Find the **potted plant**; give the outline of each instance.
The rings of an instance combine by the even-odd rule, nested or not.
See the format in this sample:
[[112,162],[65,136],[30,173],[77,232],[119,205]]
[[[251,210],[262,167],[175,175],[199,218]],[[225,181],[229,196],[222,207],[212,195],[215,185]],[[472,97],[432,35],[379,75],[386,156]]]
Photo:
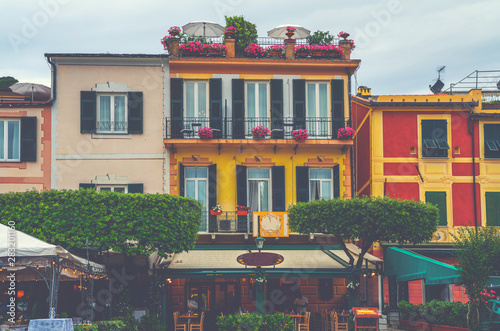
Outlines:
[[326,48],[328,46],[316,45],[311,45],[310,47],[311,55],[314,57],[323,57],[325,56]]
[[341,57],[343,53],[343,49],[337,45],[326,45],[325,47],[324,45],[326,52],[326,57],[333,58],[339,58]]
[[337,36],[340,38],[344,38],[345,41],[347,37],[349,37],[350,34],[346,32],[342,31],[340,32],[339,32]]
[[248,215],[248,211],[250,210],[250,207],[243,206],[237,205],[237,215],[242,216]]
[[342,128],[338,129],[337,133],[338,139],[353,139],[356,132],[353,128],[349,127],[345,127],[347,128]]
[[284,55],[285,47],[283,44],[278,44],[274,45],[268,46],[266,50],[269,56],[275,58],[280,58]]
[[168,31],[168,32],[172,37],[176,37],[181,32],[181,28],[177,26],[172,26]]
[[230,27],[226,28],[224,33],[226,38],[230,39],[234,38],[234,34],[238,31],[237,30],[234,26],[228,26]]
[[307,140],[309,134],[307,129],[299,129],[297,130],[293,130],[292,132],[292,136],[294,140],[298,142]]
[[295,56],[298,58],[305,58],[309,55],[310,51],[310,45],[306,45],[302,44],[302,45],[295,46],[294,50],[295,52]]
[[198,136],[202,139],[211,139],[213,136],[213,129],[210,127],[204,127],[198,130]]
[[260,58],[265,56],[266,53],[264,48],[257,44],[253,43],[251,44],[249,44],[244,50],[247,56],[252,57]]
[[212,207],[211,211],[210,209],[210,214],[213,215],[221,215],[222,211],[222,206],[221,208],[220,204],[215,205],[217,206]]
[[190,41],[180,45],[179,47],[179,51],[182,56],[199,56],[203,55],[204,44],[198,41]]
[[227,54],[227,50],[226,46],[220,43],[210,43],[212,44],[208,44],[204,45],[204,49],[206,49],[209,55],[210,54],[212,56],[224,56]]
[[253,138],[260,139],[265,138],[270,132],[269,128],[259,125],[251,129],[252,134]]
[[287,30],[286,34],[288,37],[288,39],[292,39],[291,38],[294,34],[296,30],[296,28],[291,26],[287,26],[286,30]]

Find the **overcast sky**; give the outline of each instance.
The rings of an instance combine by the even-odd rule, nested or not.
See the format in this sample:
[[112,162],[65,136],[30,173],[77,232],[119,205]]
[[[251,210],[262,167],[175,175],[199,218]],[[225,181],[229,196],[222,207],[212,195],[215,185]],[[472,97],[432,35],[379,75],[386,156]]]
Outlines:
[[333,34],[343,31],[350,33],[357,46],[351,57],[362,61],[353,83],[353,89],[360,85],[371,86],[373,94],[399,94],[430,93],[428,87],[437,77],[436,68],[445,64],[447,70],[442,78],[446,86],[461,79],[475,70],[500,70],[500,0],[349,0],[345,1],[303,0],[217,0],[213,1],[189,0],[178,1],[158,0],[24,0],[20,1],[0,0],[2,23],[0,27],[0,76],[13,76],[21,82],[41,83],[50,86],[50,70],[43,53],[138,53],[155,54],[164,53],[160,40],[171,26],[181,26],[191,21],[206,20],[225,25],[224,15],[244,15],[247,20],[256,24],[259,36],[267,36],[267,31],[280,24],[298,24],[312,31],[328,31]]

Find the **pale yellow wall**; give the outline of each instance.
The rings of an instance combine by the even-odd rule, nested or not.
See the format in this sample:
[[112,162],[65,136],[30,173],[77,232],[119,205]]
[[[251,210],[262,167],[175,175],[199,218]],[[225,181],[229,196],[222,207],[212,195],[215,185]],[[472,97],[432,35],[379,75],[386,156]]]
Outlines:
[[[339,148],[331,147],[312,147],[309,145],[298,145],[297,154],[294,154],[293,148],[296,144],[291,144],[288,146],[281,146],[277,147],[276,155],[271,147],[263,148],[262,146],[250,147],[243,147],[241,154],[239,147],[233,147],[223,146],[219,156],[217,148],[176,148],[176,152],[174,155],[177,161],[176,170],[178,174],[178,164],[185,158],[192,159],[192,155],[198,155],[202,158],[208,158],[210,162],[217,163],[217,198],[224,211],[231,211],[235,210],[236,204],[236,165],[241,165],[249,158],[260,156],[264,159],[270,159],[277,166],[285,166],[285,196],[286,206],[296,202],[296,181],[295,166],[302,166],[310,159],[318,156],[322,156],[326,159],[332,159],[339,164],[340,180],[340,189],[341,195],[345,189],[343,185],[343,173],[345,169],[343,162],[345,155],[341,155]],[[176,178],[178,184],[179,179],[178,175]]]
[[74,189],[78,189],[80,183],[91,183],[91,181],[96,179],[96,176],[104,176],[111,173],[120,177],[125,176],[133,183],[144,183],[144,193],[161,193],[163,189],[162,175],[163,171],[163,160],[159,159],[129,160],[111,160],[59,160],[55,163],[58,169],[57,188]]
[[36,190],[41,192],[43,188],[43,184],[0,184],[0,194],[4,193],[13,192],[23,192],[35,189]]

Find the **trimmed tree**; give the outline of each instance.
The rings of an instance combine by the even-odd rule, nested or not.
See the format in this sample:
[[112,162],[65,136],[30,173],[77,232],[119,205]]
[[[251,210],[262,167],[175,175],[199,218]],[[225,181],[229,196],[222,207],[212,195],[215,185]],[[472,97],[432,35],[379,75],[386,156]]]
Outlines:
[[232,17],[225,16],[226,24],[226,29],[230,26],[234,26],[237,30],[235,37],[236,41],[235,48],[237,53],[242,53],[247,46],[252,43],[257,43],[257,38],[258,36],[256,26],[255,24],[245,20],[243,15],[241,16],[230,16]]
[[197,200],[165,194],[128,194],[109,192],[98,192],[90,190],[64,190],[30,191],[19,193],[0,194],[0,222],[6,224],[13,220],[16,229],[53,244],[60,245],[68,249],[84,249],[86,238],[91,239],[93,245],[111,249],[132,256],[139,254],[148,255],[157,250],[159,254],[165,256],[169,253],[175,253],[194,248],[201,220],[202,206]]
[[[375,241],[382,241],[400,243],[411,243],[416,244],[429,241],[436,230],[439,216],[438,207],[418,201],[393,199],[386,197],[369,197],[349,199],[316,200],[308,202],[301,202],[289,207],[288,212],[289,225],[291,230],[306,234],[313,233],[325,233],[335,235],[349,259],[349,264],[357,269],[361,269],[364,256]],[[356,263],[350,251],[346,247],[345,242],[360,240],[361,244],[361,252]]]
[[453,235],[455,252],[458,261],[457,270],[462,279],[462,284],[469,299],[468,311],[467,318],[470,330],[479,330],[480,321],[480,311],[484,302],[481,299],[481,293],[488,284],[488,278],[494,274],[495,269],[499,270],[500,256],[500,239],[499,232],[496,228],[479,227],[476,232],[475,228],[469,227],[463,227],[458,229],[457,233]]
[[0,77],[0,88],[8,88],[12,85],[19,82],[18,81],[18,80],[10,76],[2,76],[4,77]]

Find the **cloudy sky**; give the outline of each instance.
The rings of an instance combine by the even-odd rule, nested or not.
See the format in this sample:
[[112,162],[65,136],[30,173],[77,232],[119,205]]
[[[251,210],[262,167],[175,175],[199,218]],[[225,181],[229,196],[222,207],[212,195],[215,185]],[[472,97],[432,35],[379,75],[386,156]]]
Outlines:
[[282,24],[295,24],[303,26],[312,31],[328,31],[335,35],[342,30],[350,33],[358,46],[351,56],[362,61],[353,83],[353,89],[360,85],[370,86],[374,94],[430,93],[428,87],[437,77],[436,68],[446,65],[446,71],[442,79],[448,86],[476,70],[500,70],[500,0],[352,0],[348,1],[322,0],[215,0],[211,1],[191,0],[174,1],[168,0],[24,0],[20,1],[0,0],[2,22],[0,29],[0,76],[12,76],[23,82],[32,82],[50,85],[50,70],[43,53],[135,53],[158,54],[164,52],[160,40],[172,25],[181,26],[191,21],[206,20],[225,24],[224,16],[244,15],[247,20],[256,24],[259,36],[266,36],[269,29]]

